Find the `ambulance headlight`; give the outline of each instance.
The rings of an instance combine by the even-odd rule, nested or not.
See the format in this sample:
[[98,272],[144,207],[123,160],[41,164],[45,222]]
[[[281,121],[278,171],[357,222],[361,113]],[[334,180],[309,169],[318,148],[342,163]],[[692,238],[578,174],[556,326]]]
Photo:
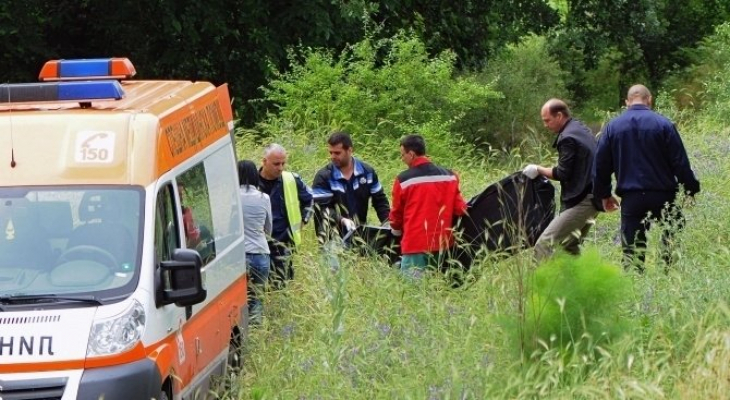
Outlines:
[[134,347],[141,338],[144,331],[146,319],[144,310],[141,304],[134,299],[131,306],[122,313],[111,318],[96,320],[92,326],[87,351],[87,356],[97,356],[121,353]]

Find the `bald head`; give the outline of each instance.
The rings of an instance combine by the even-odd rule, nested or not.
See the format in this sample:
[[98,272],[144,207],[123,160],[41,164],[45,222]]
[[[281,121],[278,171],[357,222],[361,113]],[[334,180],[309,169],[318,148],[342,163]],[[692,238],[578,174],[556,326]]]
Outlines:
[[554,98],[547,101],[543,106],[541,110],[541,117],[546,128],[552,132],[559,133],[570,118],[570,111],[566,103],[562,100]]
[[551,115],[555,115],[561,113],[566,117],[570,118],[570,111],[566,103],[560,99],[554,98],[547,101],[543,106],[543,110],[548,111]]
[[271,144],[264,149],[264,156],[262,160],[261,176],[266,179],[272,180],[277,179],[280,177],[285,167],[287,160],[287,153],[283,146],[276,144]]
[[648,88],[641,84],[637,84],[630,87],[627,93],[626,104],[628,106],[635,104],[641,104],[645,105],[650,106],[652,101],[652,97],[651,93]]

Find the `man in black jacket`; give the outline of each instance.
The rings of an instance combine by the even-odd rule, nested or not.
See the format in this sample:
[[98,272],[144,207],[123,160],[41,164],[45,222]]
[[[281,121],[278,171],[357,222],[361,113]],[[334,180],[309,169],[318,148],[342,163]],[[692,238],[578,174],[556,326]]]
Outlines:
[[557,134],[553,147],[557,148],[559,158],[557,166],[549,168],[531,164],[524,168],[523,173],[532,179],[540,175],[560,182],[561,190],[561,210],[558,216],[550,223],[537,240],[535,247],[535,256],[539,261],[551,255],[555,244],[560,244],[567,253],[580,254],[579,245],[588,233],[598,212],[593,200],[592,170],[596,149],[596,140],[589,128],[579,121],[572,118],[567,103],[558,99],[549,99],[541,109],[541,117],[546,128]]
[[371,166],[353,156],[353,144],[350,136],[347,132],[341,131],[332,133],[328,139],[328,146],[331,162],[316,173],[312,186],[315,202],[318,206],[315,215],[317,230],[321,238],[325,238],[328,232],[333,229],[338,229],[342,237],[360,225],[366,223],[370,200],[380,222],[387,221],[390,210],[389,202],[375,171]]
[[643,85],[634,85],[629,89],[626,100],[627,109],[624,113],[610,121],[605,127],[598,144],[594,173],[595,187],[594,191],[596,198],[602,200],[604,208],[609,212],[619,209],[618,200],[611,195],[611,175],[615,174],[617,183],[615,192],[621,199],[621,228],[624,258],[624,267],[635,266],[639,272],[643,272],[644,254],[646,246],[646,232],[652,220],[663,222],[662,245],[662,257],[668,267],[672,263],[670,246],[673,232],[682,225],[683,217],[676,201],[680,183],[686,195],[693,196],[700,191],[700,183],[695,176],[679,133],[671,121],[651,110],[652,98],[650,91]]

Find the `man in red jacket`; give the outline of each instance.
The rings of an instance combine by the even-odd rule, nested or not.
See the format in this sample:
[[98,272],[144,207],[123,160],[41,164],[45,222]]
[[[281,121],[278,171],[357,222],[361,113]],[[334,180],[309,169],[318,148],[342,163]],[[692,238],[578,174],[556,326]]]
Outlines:
[[423,269],[429,266],[438,267],[443,260],[445,251],[452,247],[454,243],[452,224],[454,217],[466,214],[466,203],[460,191],[458,178],[452,171],[434,164],[426,156],[426,147],[424,139],[419,135],[408,135],[401,139],[400,146],[401,160],[410,167],[398,175],[394,183],[392,193],[393,202],[389,216],[392,233],[397,236],[402,234],[401,247],[402,256],[401,271],[407,271],[412,268]]

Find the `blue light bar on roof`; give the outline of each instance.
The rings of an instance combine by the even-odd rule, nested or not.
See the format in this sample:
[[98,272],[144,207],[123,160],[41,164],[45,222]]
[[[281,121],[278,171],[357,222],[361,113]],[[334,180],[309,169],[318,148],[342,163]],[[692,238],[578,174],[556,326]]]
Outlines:
[[114,80],[109,80],[105,81],[85,81],[38,83],[8,84],[0,84],[0,103],[23,102],[66,101],[73,101],[86,102],[94,100],[102,100],[111,99],[118,100],[124,97],[124,92],[119,82]]
[[71,80],[86,79],[84,80],[99,79],[128,79],[132,77],[136,74],[136,70],[128,58],[101,58],[99,59],[86,59],[52,60],[45,63],[39,75],[41,81]]

